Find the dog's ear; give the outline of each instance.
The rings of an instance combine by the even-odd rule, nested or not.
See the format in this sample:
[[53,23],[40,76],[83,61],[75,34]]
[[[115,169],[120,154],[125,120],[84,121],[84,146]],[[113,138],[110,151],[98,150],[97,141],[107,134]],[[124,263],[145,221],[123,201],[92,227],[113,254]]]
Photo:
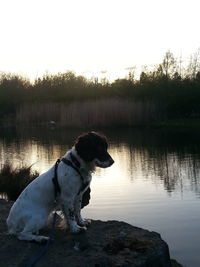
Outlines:
[[82,197],[81,209],[89,204],[90,198],[90,193],[91,191],[90,186],[84,193]]
[[91,133],[85,133],[87,134],[82,134],[82,135],[78,137],[75,143],[75,148],[79,156],[84,160],[88,162],[92,161],[93,160],[95,155],[94,156],[93,150],[95,143],[93,139],[93,134]]
[[94,160],[97,154],[97,148],[100,147],[105,147],[103,148],[107,149],[107,140],[105,136],[96,132],[92,131],[85,134],[83,134],[80,136],[78,138],[75,143],[75,147],[78,154],[82,159],[88,162]]

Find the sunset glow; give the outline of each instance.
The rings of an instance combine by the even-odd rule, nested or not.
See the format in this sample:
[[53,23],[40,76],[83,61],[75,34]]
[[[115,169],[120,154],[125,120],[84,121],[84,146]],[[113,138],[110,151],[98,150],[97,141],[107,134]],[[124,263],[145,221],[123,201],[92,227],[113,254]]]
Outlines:
[[182,56],[186,62],[190,55],[196,51],[200,45],[200,37],[198,30],[200,19],[199,14],[199,0],[168,0],[122,0],[84,0],[57,0],[29,0],[1,0],[0,5],[1,14],[0,19],[1,30],[0,59],[0,72],[15,72],[33,78],[40,76],[46,72],[55,73],[70,70],[88,77],[94,76],[107,77],[111,79],[125,76],[129,68],[135,66],[148,65],[160,63],[166,51],[170,49],[177,57]]

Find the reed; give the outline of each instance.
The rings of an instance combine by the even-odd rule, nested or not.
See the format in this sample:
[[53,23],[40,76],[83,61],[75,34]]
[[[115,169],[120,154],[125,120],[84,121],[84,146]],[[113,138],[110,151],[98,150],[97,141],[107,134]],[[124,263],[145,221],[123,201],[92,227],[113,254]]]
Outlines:
[[0,195],[4,196],[10,200],[16,200],[19,195],[26,186],[34,179],[40,174],[36,171],[32,172],[31,170],[31,166],[29,167],[24,166],[20,168],[16,168],[14,169],[9,163],[5,163],[7,164],[3,165],[0,171]]
[[16,117],[16,122],[22,124],[40,124],[46,122],[54,121],[58,121],[60,116],[60,105],[56,103],[28,103],[20,106],[21,107],[17,110]]
[[84,101],[82,102],[78,101],[64,104],[52,103],[41,104],[37,103],[31,104],[26,104],[21,106],[16,115],[16,122],[19,124],[42,124],[49,123],[54,121],[58,127],[97,127],[95,126],[103,127],[130,126],[148,123],[148,122],[158,120],[160,117],[161,108],[158,112],[158,106],[156,103],[148,101],[144,102],[138,101],[133,101],[126,99],[112,98],[107,99]]

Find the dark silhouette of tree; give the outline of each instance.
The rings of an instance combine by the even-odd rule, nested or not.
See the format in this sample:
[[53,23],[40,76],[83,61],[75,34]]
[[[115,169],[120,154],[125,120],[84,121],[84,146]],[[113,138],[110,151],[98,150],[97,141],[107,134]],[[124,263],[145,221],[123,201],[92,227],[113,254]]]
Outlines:
[[[200,49],[191,56],[189,64],[184,68],[182,64],[182,56],[177,60],[170,51],[166,52],[161,63],[149,69],[144,66],[138,81],[135,77],[135,67],[127,68],[129,72],[127,77],[123,79],[117,79],[111,83],[106,79],[102,80],[98,78],[87,79],[82,76],[78,76],[73,72],[69,71],[64,73],[58,73],[54,75],[50,74],[46,74],[42,77],[38,78],[32,83],[27,79],[19,75],[4,73],[0,73],[0,113],[1,117],[10,115],[15,116],[17,110],[24,104],[36,104],[54,103],[57,105],[63,103],[67,104],[73,101],[81,101],[98,100],[104,98],[115,98],[128,99],[134,102],[136,101],[143,103],[154,103],[160,118],[166,119],[200,117]],[[102,75],[106,72],[102,70]]]
[[187,78],[188,77],[191,79],[195,79],[197,74],[200,70],[200,48],[192,55],[191,55],[186,74]]
[[177,64],[176,59],[175,59],[173,54],[169,51],[167,51],[163,59],[163,61],[160,65],[160,70],[167,79],[171,78],[174,74],[174,72],[175,72],[177,68]]

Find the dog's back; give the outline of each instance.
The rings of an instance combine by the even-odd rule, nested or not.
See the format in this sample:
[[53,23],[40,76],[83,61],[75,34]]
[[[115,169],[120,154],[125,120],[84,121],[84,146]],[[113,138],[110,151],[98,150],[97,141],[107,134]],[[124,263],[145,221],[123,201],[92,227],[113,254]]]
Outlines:
[[52,207],[52,199],[53,186],[50,187],[51,183],[48,178],[51,177],[51,172],[53,176],[53,171],[51,167],[51,169],[39,176],[28,185],[22,192],[11,208],[9,215],[7,219],[8,232],[11,234],[17,234],[23,230],[25,226],[25,222],[32,218],[33,214],[37,214],[38,210],[42,211],[43,216],[48,216],[49,211]]

